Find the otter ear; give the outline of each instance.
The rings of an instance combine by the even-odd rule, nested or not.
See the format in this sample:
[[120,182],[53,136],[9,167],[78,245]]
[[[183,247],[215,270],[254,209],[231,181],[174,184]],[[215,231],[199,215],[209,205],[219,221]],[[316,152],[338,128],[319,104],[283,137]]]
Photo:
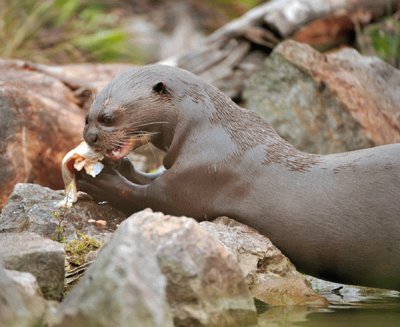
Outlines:
[[153,91],[154,91],[159,94],[163,94],[164,95],[169,94],[169,92],[166,86],[163,82],[160,82],[156,84],[153,87]]

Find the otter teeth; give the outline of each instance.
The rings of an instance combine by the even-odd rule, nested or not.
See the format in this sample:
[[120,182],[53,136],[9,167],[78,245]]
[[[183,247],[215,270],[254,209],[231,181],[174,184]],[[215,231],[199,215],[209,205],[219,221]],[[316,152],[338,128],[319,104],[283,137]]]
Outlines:
[[121,153],[121,149],[119,148],[112,150],[112,155],[116,157],[118,157]]

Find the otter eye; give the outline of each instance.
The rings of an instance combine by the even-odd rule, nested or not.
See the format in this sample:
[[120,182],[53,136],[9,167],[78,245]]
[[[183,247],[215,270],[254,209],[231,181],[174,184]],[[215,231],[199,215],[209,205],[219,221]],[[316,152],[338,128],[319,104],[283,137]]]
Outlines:
[[100,123],[105,124],[103,125],[108,125],[112,124],[113,120],[111,115],[107,114],[102,114],[104,115],[101,115],[100,119]]
[[167,94],[169,93],[167,88],[165,84],[162,82],[158,82],[160,83],[155,84],[152,89],[157,93],[166,95]]

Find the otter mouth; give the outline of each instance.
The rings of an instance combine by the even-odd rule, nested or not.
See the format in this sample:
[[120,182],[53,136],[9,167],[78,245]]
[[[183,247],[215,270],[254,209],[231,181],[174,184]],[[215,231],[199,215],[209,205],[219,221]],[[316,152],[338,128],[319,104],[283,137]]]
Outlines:
[[147,139],[145,137],[139,136],[133,136],[135,137],[131,137],[125,142],[121,145],[105,152],[105,156],[112,160],[117,160],[121,159],[126,156],[132,151],[137,148],[147,143]]

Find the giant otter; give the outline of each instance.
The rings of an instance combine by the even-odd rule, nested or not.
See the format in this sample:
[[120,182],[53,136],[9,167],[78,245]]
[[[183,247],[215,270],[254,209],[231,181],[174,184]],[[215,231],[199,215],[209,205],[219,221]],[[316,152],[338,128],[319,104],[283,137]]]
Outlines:
[[[369,149],[329,155],[311,155],[299,151],[285,141],[257,114],[239,107],[220,91],[185,70],[159,65],[154,65],[127,71],[109,83],[96,98],[88,114],[83,136],[87,143],[110,158],[121,162],[119,170],[109,166],[96,178],[82,175],[78,182],[79,188],[100,200],[106,200],[130,213],[149,207],[169,214],[190,216],[200,220],[226,215],[250,226],[267,236],[304,272],[334,281],[400,290],[400,144],[386,145]],[[139,172],[126,160],[121,159],[130,151],[148,141],[166,152],[164,173],[150,175]]]

